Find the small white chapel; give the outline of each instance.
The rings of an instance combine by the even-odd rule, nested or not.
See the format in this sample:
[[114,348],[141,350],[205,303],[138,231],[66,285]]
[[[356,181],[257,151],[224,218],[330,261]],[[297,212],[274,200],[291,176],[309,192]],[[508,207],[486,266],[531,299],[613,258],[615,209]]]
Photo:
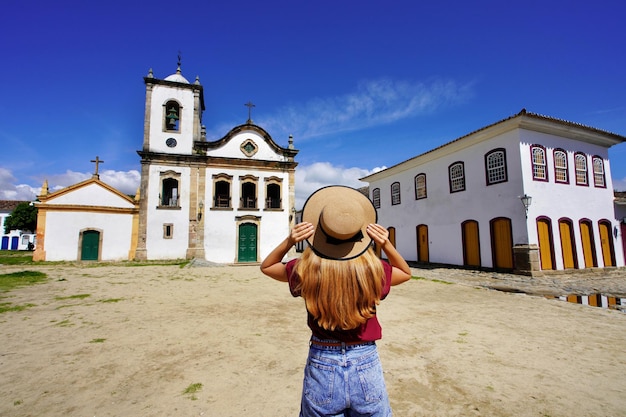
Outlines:
[[279,146],[264,128],[254,124],[251,118],[252,103],[248,102],[248,121],[235,127],[219,140],[208,141],[202,121],[205,108],[203,88],[197,77],[192,84],[181,74],[180,63],[175,73],[162,79],[156,78],[151,69],[144,79],[146,90],[143,147],[138,153],[141,165],[141,184],[134,199],[100,181],[98,171],[99,157],[95,159],[96,169],[92,178],[50,194],[46,182],[36,204],[38,209],[37,244],[32,259],[41,261],[78,260],[124,260],[199,259],[217,263],[257,263],[287,235],[294,220],[296,151],[290,135],[287,148]]

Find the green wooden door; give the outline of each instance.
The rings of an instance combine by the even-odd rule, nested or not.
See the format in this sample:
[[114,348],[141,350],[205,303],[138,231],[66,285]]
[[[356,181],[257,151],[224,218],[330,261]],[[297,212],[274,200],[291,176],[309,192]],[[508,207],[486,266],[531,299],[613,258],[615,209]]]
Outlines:
[[81,250],[81,260],[98,260],[99,246],[100,236],[100,232],[92,230],[87,231],[83,232],[83,236]]
[[239,239],[238,258],[238,262],[257,262],[257,225],[250,223],[244,223],[239,226]]

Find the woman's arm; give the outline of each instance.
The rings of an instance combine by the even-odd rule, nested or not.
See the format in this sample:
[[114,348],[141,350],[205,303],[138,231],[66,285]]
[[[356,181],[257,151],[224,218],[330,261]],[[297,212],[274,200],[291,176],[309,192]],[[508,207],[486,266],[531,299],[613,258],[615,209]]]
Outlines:
[[276,280],[283,282],[287,282],[288,278],[285,265],[282,263],[282,259],[295,244],[310,237],[314,231],[313,225],[307,222],[303,222],[294,226],[289,236],[282,241],[262,262],[260,268],[264,274]]
[[389,240],[389,231],[382,226],[377,224],[370,224],[367,228],[367,233],[385,253],[391,266],[393,267],[392,271],[391,284],[392,286],[407,282],[411,277],[411,271],[409,266],[393,245]]

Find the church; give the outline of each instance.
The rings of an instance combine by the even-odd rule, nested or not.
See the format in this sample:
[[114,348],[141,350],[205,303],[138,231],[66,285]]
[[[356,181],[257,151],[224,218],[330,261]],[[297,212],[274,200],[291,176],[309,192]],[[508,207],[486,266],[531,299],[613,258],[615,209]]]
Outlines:
[[199,259],[217,263],[257,263],[288,234],[295,215],[295,157],[298,153],[290,136],[287,147],[280,147],[266,130],[252,122],[249,110],[247,123],[232,128],[222,139],[208,141],[202,119],[205,108],[203,88],[197,77],[192,84],[181,74],[180,63],[175,73],[162,79],[156,78],[151,69],[144,79],[146,90],[143,144],[139,153],[141,168],[141,183],[136,196],[130,198],[99,180],[97,159],[93,178],[50,194],[45,183],[37,202],[38,211],[37,246],[33,255],[34,260],[56,261],[61,260],[124,260]]

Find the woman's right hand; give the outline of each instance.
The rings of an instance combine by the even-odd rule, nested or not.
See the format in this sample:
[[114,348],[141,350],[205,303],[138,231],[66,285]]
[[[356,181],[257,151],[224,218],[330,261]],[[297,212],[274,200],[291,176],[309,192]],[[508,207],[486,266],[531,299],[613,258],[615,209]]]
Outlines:
[[290,234],[290,238],[293,242],[293,244],[300,242],[312,236],[315,230],[313,224],[307,222],[303,222],[295,225],[292,229]]

